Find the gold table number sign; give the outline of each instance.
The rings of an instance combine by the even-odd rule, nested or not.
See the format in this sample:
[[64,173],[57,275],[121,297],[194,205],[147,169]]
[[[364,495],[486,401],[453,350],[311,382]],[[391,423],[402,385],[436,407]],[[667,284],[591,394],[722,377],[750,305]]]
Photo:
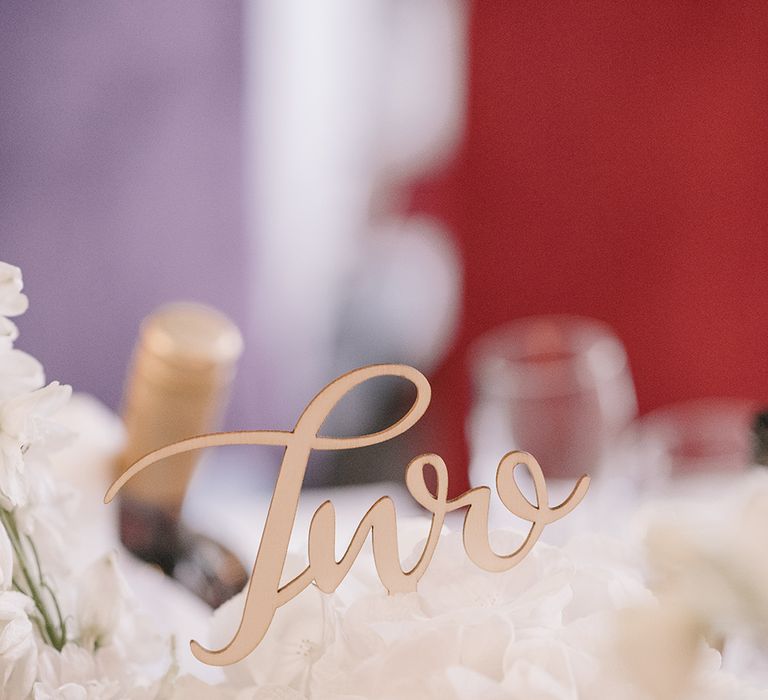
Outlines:
[[[308,532],[308,566],[285,585],[280,583],[308,460],[312,450],[348,450],[381,443],[407,432],[424,414],[430,402],[431,388],[425,376],[410,366],[394,364],[366,366],[341,376],[323,389],[307,406],[292,431],[263,430],[224,432],[192,437],[151,452],[134,463],[109,487],[104,500],[108,504],[127,481],[148,467],[165,458],[201,448],[230,445],[275,445],[285,449],[247,591],[240,625],[231,641],[221,650],[208,650],[193,640],[190,646],[195,657],[206,664],[220,666],[236,663],[254,650],[264,637],[277,610],[313,583],[328,594],[336,589],[347,574],[370,532],[375,564],[381,582],[390,594],[413,592],[432,559],[447,512],[466,507],[462,538],[467,555],[476,566],[495,573],[514,568],[530,551],[546,525],[564,517],[580,503],[589,488],[589,476],[582,476],[566,499],[556,507],[549,506],[545,478],[535,457],[525,452],[510,452],[502,457],[496,473],[496,489],[501,502],[513,514],[532,524],[526,538],[514,552],[500,555],[491,549],[488,534],[489,487],[472,488],[454,499],[448,499],[448,473],[444,460],[437,454],[425,454],[412,459],[405,471],[406,486],[415,500],[432,514],[430,528],[420,560],[409,570],[403,572],[399,556],[394,502],[386,495],[375,502],[360,521],[341,560],[335,560],[335,509],[328,500],[315,511]],[[343,396],[362,383],[379,376],[403,377],[416,387],[416,398],[406,414],[390,426],[377,432],[353,437],[329,437],[318,434],[326,418]],[[516,466],[525,465],[533,481],[536,503],[529,502],[515,479]],[[437,476],[436,495],[431,494],[425,479],[425,469],[431,465]]]

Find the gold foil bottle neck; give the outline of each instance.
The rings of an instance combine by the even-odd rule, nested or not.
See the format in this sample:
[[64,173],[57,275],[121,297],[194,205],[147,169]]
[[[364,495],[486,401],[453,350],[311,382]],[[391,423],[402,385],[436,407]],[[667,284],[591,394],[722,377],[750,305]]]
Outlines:
[[201,304],[180,302],[165,305],[144,320],[141,326],[140,337],[135,358],[136,371],[151,381],[167,385],[178,390],[186,388],[191,391],[214,385],[228,385],[233,377],[234,369],[243,348],[242,336],[236,325],[226,316],[211,307]]
[[[127,435],[126,448],[119,465],[120,473],[136,459],[153,450],[181,439],[217,429],[235,372],[237,361],[243,349],[242,337],[236,325],[224,314],[204,304],[181,302],[163,305],[142,322],[124,394],[123,414]],[[188,482],[199,455],[193,454],[180,458],[172,458],[155,474],[139,480],[129,491],[128,496],[173,511],[180,510]]]
[[203,304],[187,302],[176,302],[161,307],[143,321],[141,329],[143,348],[157,356],[179,365],[204,366],[233,365],[242,353],[243,343],[240,332],[235,324],[225,315],[213,308]]

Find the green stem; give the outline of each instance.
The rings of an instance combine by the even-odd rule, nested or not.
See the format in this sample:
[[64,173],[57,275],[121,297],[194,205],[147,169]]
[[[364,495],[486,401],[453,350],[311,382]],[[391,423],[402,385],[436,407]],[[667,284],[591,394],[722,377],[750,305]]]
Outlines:
[[66,641],[66,625],[56,596],[50,584],[46,581],[44,577],[39,555],[36,545],[29,535],[25,535],[25,537],[33,556],[39,576],[39,583],[43,589],[47,591],[54,606],[58,621],[59,635],[57,644],[62,647]]
[[[36,550],[31,540],[27,538],[31,547],[36,565],[40,586],[47,590],[54,603],[59,619],[58,630],[50,615],[37,582],[29,570],[26,553],[12,513],[0,508],[0,519],[8,535],[27,588],[23,592],[31,597],[42,619],[41,632],[45,632],[42,636],[52,646],[60,651],[66,642],[66,632],[57,601],[50,588],[42,581],[42,573]],[[23,590],[17,580],[14,584],[17,589]]]
[[66,642],[66,623],[64,619],[56,596],[50,585],[46,582],[42,582],[44,589],[48,591],[50,599],[52,600],[58,620],[59,636],[58,644],[60,645],[59,650],[63,647]]

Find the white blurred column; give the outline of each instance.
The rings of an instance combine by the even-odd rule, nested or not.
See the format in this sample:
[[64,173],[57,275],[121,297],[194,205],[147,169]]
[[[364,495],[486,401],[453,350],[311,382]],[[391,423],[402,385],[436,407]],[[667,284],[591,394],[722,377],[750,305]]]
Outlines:
[[370,228],[371,203],[383,181],[389,184],[418,174],[438,162],[456,140],[462,123],[464,87],[464,11],[460,0],[248,0],[245,13],[246,113],[245,199],[252,251],[251,284],[255,346],[247,349],[248,361],[261,363],[255,373],[261,381],[253,391],[254,425],[290,427],[310,397],[333,377],[339,330],[339,310],[348,288],[350,272],[359,265],[360,241]]

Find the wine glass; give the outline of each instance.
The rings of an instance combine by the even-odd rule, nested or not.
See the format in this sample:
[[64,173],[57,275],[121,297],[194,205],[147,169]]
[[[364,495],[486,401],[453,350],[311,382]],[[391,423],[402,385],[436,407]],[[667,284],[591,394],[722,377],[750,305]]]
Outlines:
[[644,415],[631,426],[622,442],[625,457],[622,461],[629,480],[633,482],[636,491],[646,499],[664,496],[694,496],[700,491],[709,492],[743,472],[753,460],[753,443],[752,426],[759,403],[747,399],[727,398],[707,398],[682,401],[656,409]]
[[470,480],[473,485],[493,483],[499,459],[510,450],[526,450],[536,456],[546,477],[573,479],[585,473],[595,474],[626,427],[637,415],[637,403],[625,349],[610,327],[597,320],[576,316],[554,315],[519,319],[495,329],[480,338],[470,350],[470,364],[474,396],[468,426],[471,455]]

